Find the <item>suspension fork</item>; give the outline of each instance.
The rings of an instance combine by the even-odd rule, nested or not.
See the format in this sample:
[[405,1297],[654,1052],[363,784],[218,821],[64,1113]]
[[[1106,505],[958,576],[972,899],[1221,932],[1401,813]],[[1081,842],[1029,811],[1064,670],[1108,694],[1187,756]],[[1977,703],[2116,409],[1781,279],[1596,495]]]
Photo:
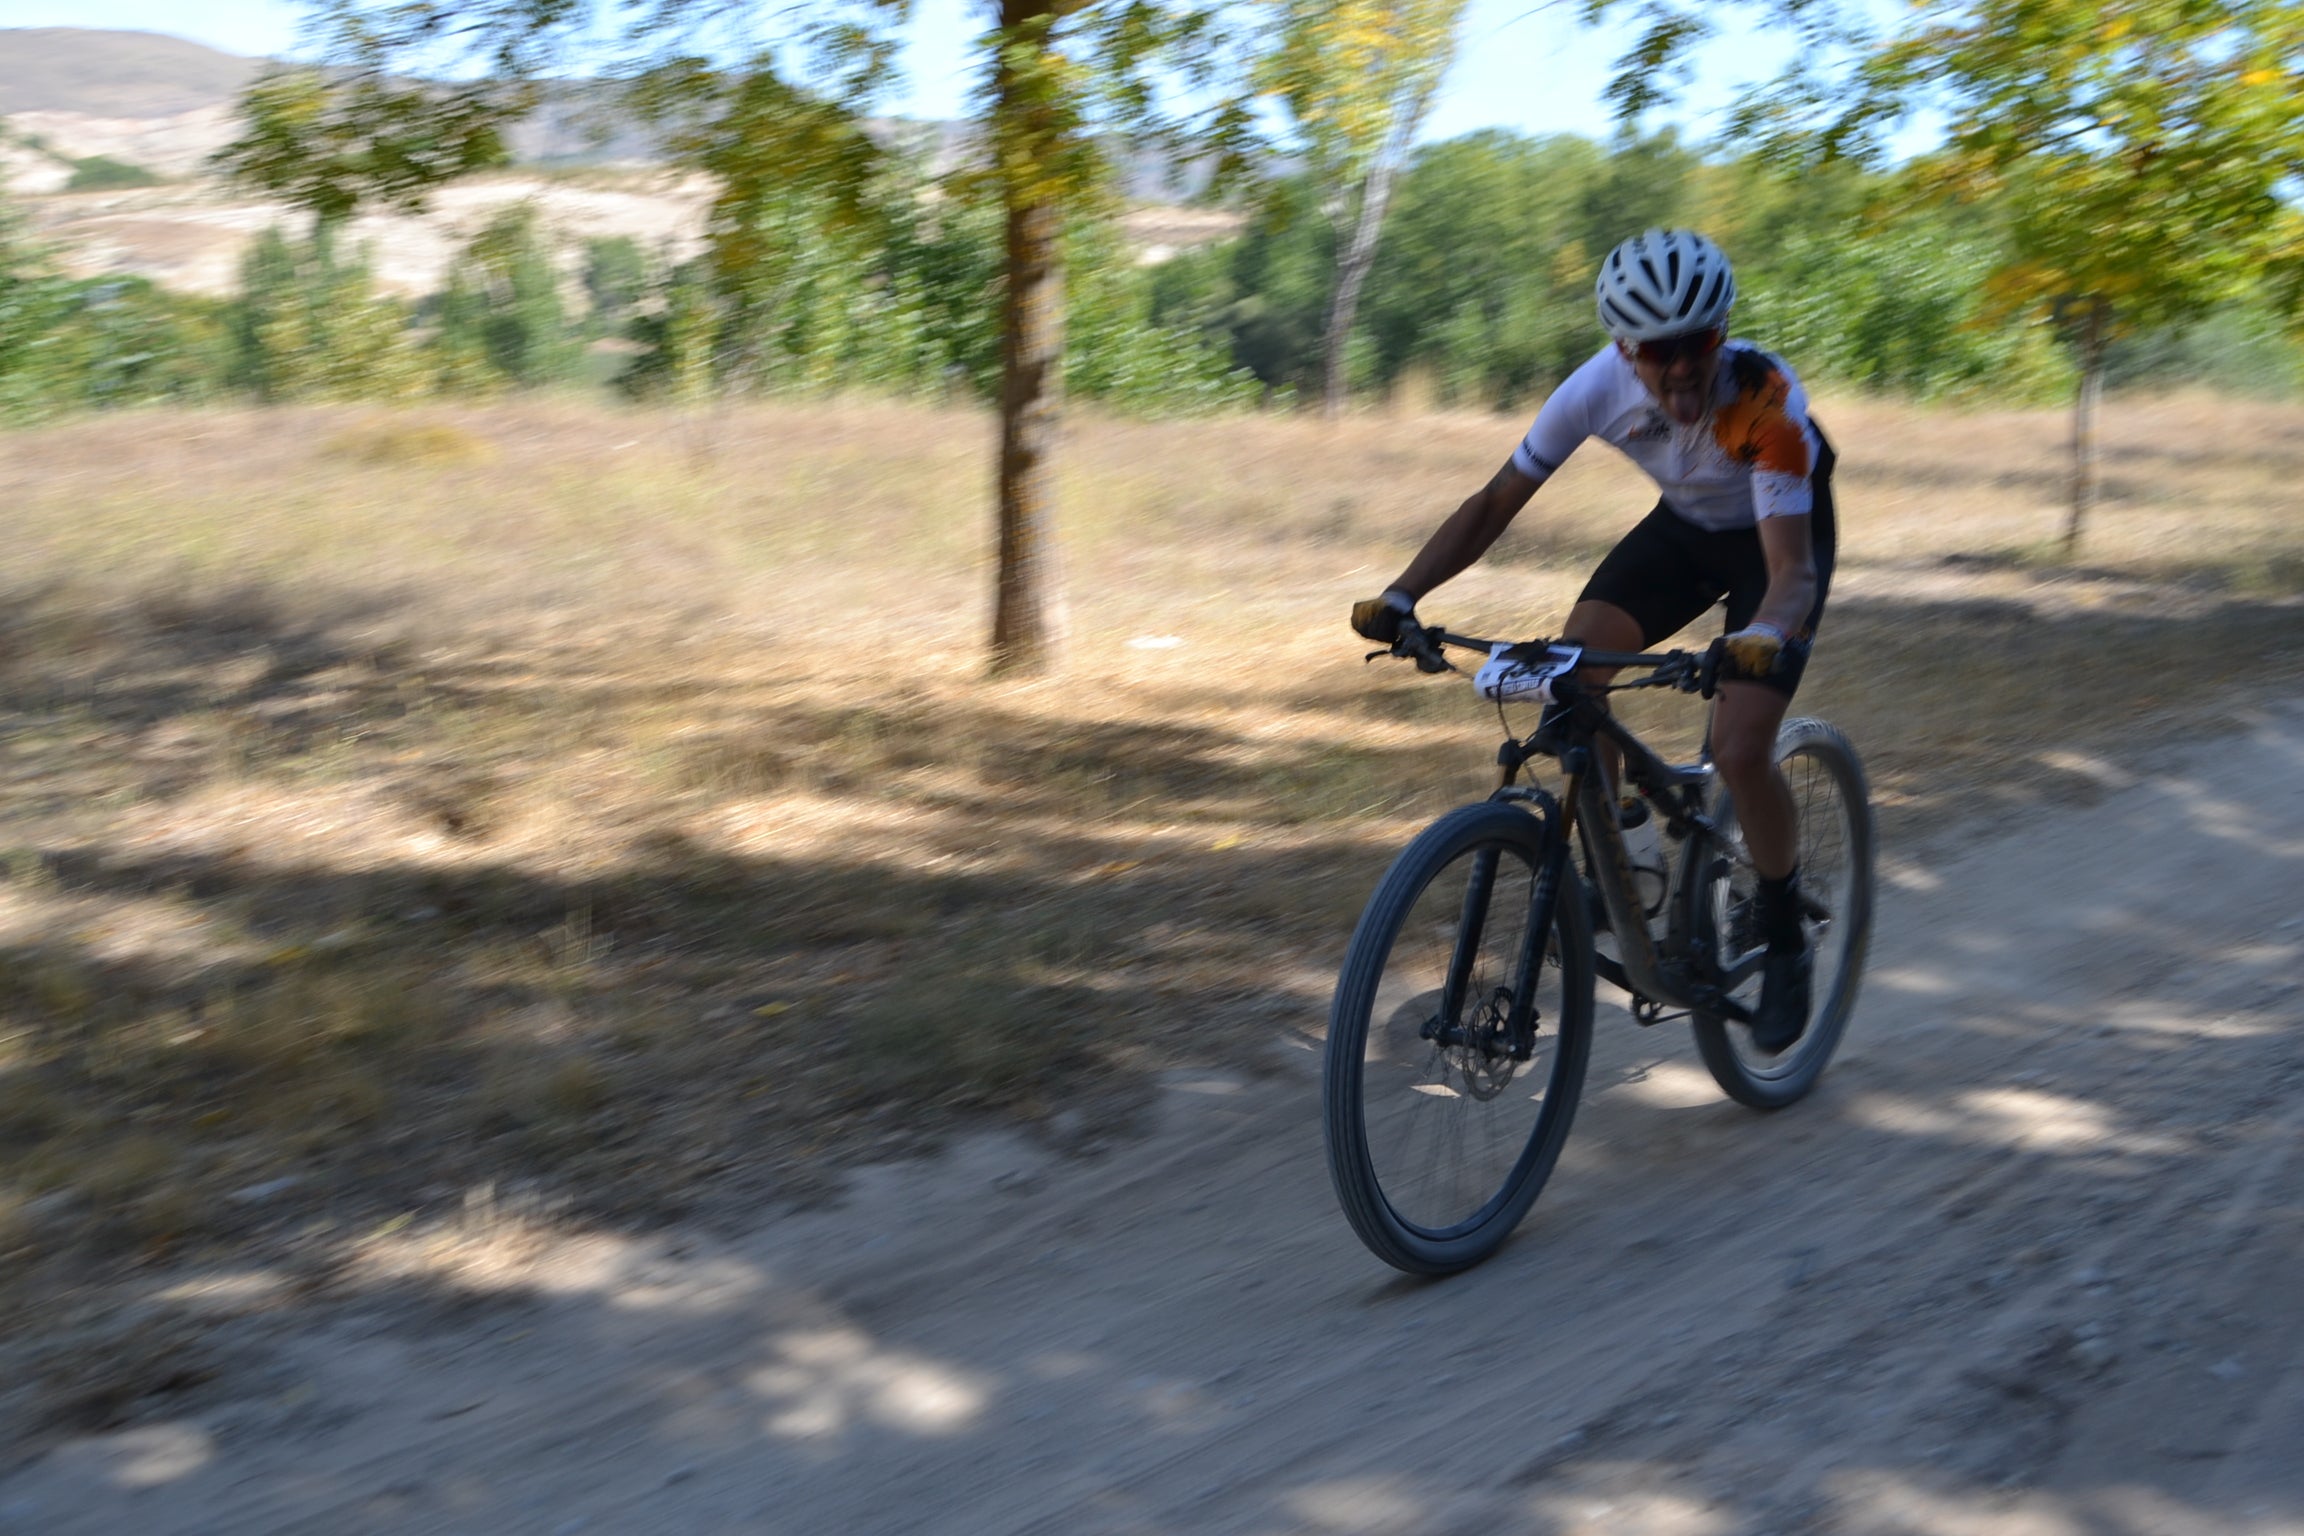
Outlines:
[[1513,998],[1506,1031],[1514,1060],[1526,1060],[1532,1055],[1538,1022],[1534,1004],[1545,950],[1552,933],[1558,902],[1568,878],[1570,837],[1562,816],[1555,810],[1544,817],[1550,834],[1545,838],[1543,863],[1531,892],[1530,905],[1515,973],[1522,981]]
[[1467,884],[1443,993],[1439,1019],[1443,1032],[1454,1031],[1461,1023],[1465,989],[1479,954],[1501,849],[1486,846],[1477,851]]
[[[1568,872],[1569,837],[1560,804],[1541,789],[1517,789],[1511,786],[1521,761],[1509,742],[1503,760],[1503,783],[1492,798],[1521,803],[1544,825],[1543,853],[1532,882],[1527,915],[1513,972],[1518,984],[1512,989],[1509,1013],[1505,1022],[1504,1041],[1513,1059],[1524,1061],[1532,1055],[1537,1023],[1534,1003],[1545,946],[1551,933],[1557,902]],[[1475,870],[1475,879],[1484,873],[1492,877],[1496,853],[1489,853],[1485,871]],[[1452,967],[1449,989],[1454,996],[1461,981]],[[1459,929],[1460,936],[1471,927],[1470,914]]]
[[[1502,850],[1486,847],[1475,854],[1448,968],[1439,1015],[1433,1026],[1443,1036],[1460,1029],[1466,990],[1480,950]],[[1508,738],[1498,753],[1499,785],[1493,797],[1531,804],[1548,829],[1557,822],[1557,808],[1541,790],[1515,789],[1515,780],[1528,755],[1521,743]],[[1532,922],[1539,911],[1548,923],[1553,907],[1544,892],[1558,881],[1551,868],[1557,861],[1551,857],[1554,839],[1548,839],[1546,865],[1532,889]],[[1513,1002],[1511,1037],[1518,1048],[1533,986],[1523,986]],[[1518,975],[1528,975],[1527,939],[1524,935]]]

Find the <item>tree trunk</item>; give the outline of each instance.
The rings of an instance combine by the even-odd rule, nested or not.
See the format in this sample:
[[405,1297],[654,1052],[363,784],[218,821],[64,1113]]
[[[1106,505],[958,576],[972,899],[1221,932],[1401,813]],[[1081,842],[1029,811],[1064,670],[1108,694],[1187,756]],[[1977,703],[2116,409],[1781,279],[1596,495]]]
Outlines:
[[[1053,462],[1061,405],[1065,302],[1060,209],[1038,168],[1052,148],[1048,109],[1005,48],[995,79],[994,130],[1000,135],[1006,216],[998,482],[998,572],[990,667],[993,676],[1031,676],[1049,671],[1055,660],[1058,605],[1053,530]],[[1013,39],[1054,10],[1049,0],[1004,0],[1002,28]]]
[[998,493],[998,586],[990,665],[994,675],[1037,675],[1053,665],[1053,460],[1061,402],[1064,302],[1059,223],[1055,206],[1027,203],[1008,208]]
[[1323,411],[1331,419],[1342,414],[1348,391],[1347,349],[1361,291],[1374,257],[1394,175],[1392,159],[1387,155],[1377,164],[1362,187],[1357,213],[1339,256],[1336,285],[1325,329]]
[[2104,359],[2109,340],[2110,302],[2097,297],[2090,301],[2082,320],[2079,341],[2081,376],[2075,403],[2069,515],[2062,544],[2062,556],[2067,562],[2076,556],[2087,518],[2098,496],[2096,418],[2101,399]]
[[1347,397],[1347,349],[1362,287],[1372,266],[1394,179],[1434,100],[1446,62],[1445,58],[1394,102],[1394,123],[1382,152],[1377,155],[1360,192],[1356,213],[1340,254],[1336,286],[1324,337],[1324,414],[1332,419],[1341,414]]

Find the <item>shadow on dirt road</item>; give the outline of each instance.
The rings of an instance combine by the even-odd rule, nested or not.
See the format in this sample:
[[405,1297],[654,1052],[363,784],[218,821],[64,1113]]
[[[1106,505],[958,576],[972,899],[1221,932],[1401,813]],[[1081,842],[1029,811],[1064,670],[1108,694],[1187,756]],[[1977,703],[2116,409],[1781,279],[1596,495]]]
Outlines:
[[[2304,1524],[2304,990],[2304,724],[2288,713],[2138,779],[2079,753],[2046,765],[1993,833],[1899,852],[1892,830],[1872,973],[1847,1049],[1814,1099],[1767,1119],[1722,1103],[1677,1027],[1643,1032],[1610,1003],[1563,1168],[1517,1239],[1483,1269],[1441,1285],[1400,1281],[1359,1249],[1333,1206],[1318,1143],[1317,1042],[1336,953],[1386,848],[1344,817],[1370,792],[1438,779],[1435,749],[1256,743],[1219,725],[1048,727],[1017,714],[937,708],[779,716],[768,730],[700,734],[663,773],[669,794],[888,781],[885,817],[949,816],[890,850],[713,853],[672,826],[640,827],[605,874],[490,851],[517,785],[416,772],[385,787],[458,857],[346,867],[272,848],[86,839],[10,872],[64,926],[0,953],[12,1016],[93,1081],[171,1051],[118,1128],[164,1150],[229,1106],[327,1173],[297,1186],[250,1168],[204,1219],[216,1238],[266,1237],[246,1264],[140,1270],[126,1330],[58,1333],[50,1355],[97,1432],[54,1443],[0,1481],[0,1531],[1477,1532],[1919,1536],[2272,1536]],[[190,781],[171,756],[185,722],[247,717],[246,751],[293,756],[323,721],[391,722],[519,690],[515,673],[420,679],[287,616],[156,625],[94,692],[138,796],[164,806]],[[2208,646],[2230,677],[2294,636],[2293,608],[2230,604],[2205,634],[2181,617],[1877,601],[1837,619],[1851,645],[1909,647],[1911,675],[1877,699],[1820,688],[1816,706],[1887,742],[1895,711],[1954,719],[1964,685],[2055,726],[2104,709],[2105,678],[2158,676]],[[815,1142],[907,1154],[982,1111],[1034,1124],[833,1182],[799,1177]],[[53,646],[8,673],[16,715],[46,719],[85,692]],[[1245,848],[1209,831],[1274,797],[1312,809]],[[1932,682],[1931,648],[1958,639],[1994,650],[1988,678]],[[160,663],[257,655],[227,698]],[[415,1029],[453,1095],[372,1055]],[[123,1208],[87,1240],[133,1247],[160,1213]],[[74,915],[150,907],[136,944]],[[1922,796],[1925,743],[1876,754]],[[1175,803],[1170,827],[1113,829],[1147,800]],[[0,1135],[29,1135],[19,1072]],[[199,942],[198,964],[169,960],[170,922]],[[538,693],[528,714],[601,703]]]

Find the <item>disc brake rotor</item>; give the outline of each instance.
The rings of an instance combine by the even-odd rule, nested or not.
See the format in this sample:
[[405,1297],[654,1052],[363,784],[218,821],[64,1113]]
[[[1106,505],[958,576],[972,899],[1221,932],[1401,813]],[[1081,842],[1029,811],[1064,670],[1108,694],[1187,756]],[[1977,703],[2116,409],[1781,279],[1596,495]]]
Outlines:
[[1508,988],[1500,987],[1482,1003],[1465,1025],[1465,1042],[1451,1047],[1447,1054],[1465,1086],[1465,1091],[1475,1100],[1485,1102],[1496,1097],[1511,1083],[1519,1067],[1509,1049],[1508,1022],[1513,1000]]

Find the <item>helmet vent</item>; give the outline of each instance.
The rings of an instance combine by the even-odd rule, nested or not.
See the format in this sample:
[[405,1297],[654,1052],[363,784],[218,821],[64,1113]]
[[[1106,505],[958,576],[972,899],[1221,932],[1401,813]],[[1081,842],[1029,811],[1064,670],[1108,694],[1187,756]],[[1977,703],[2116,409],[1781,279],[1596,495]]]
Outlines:
[[1651,229],[1620,243],[1602,262],[1595,294],[1600,317],[1611,334],[1623,340],[1639,341],[1723,326],[1736,294],[1731,264],[1715,244],[1694,231]]

